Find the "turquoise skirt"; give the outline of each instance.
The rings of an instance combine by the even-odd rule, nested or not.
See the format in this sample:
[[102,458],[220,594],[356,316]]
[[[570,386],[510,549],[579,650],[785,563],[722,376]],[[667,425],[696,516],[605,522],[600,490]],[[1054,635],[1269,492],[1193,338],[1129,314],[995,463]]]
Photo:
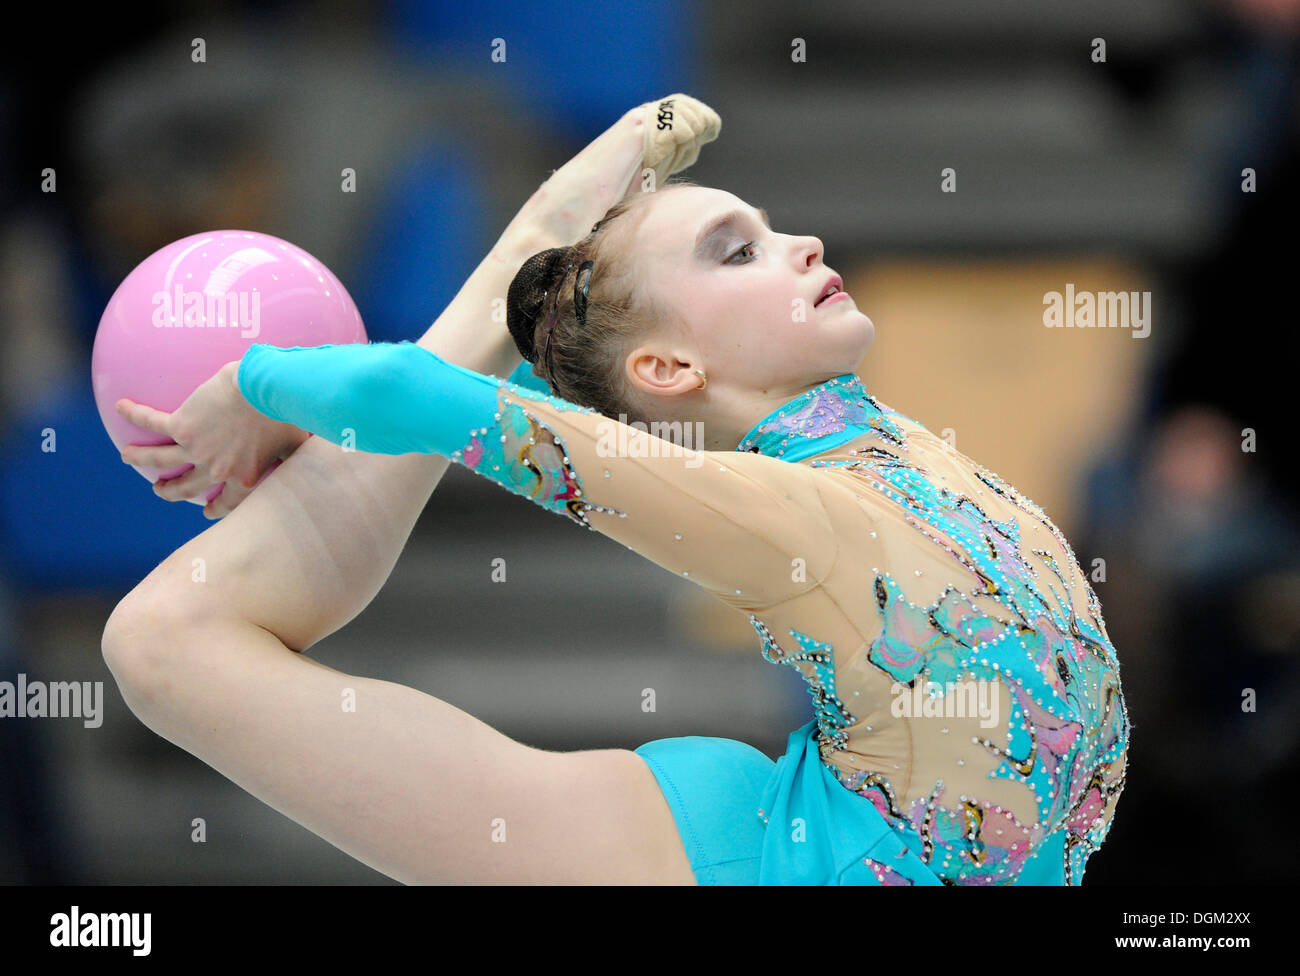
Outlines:
[[[913,829],[893,827],[870,801],[846,788],[820,760],[814,720],[789,735],[786,753],[775,762],[752,746],[724,738],[691,736],[651,741],[635,750],[651,768],[670,807],[699,885],[942,885],[942,880],[920,859],[921,838]],[[1015,885],[1064,885],[1064,828],[1060,828],[1027,861]]]

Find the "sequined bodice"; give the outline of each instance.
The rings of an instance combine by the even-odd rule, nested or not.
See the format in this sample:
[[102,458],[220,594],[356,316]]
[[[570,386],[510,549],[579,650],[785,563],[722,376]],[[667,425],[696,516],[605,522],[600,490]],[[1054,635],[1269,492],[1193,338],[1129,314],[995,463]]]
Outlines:
[[1001,883],[1012,880],[1050,832],[1066,830],[1066,881],[1080,880],[1087,857],[1103,840],[1124,781],[1128,727],[1115,652],[1107,638],[1098,602],[1066,539],[1034,503],[916,423],[872,399],[855,376],[845,375],[809,392],[758,424],[737,450],[759,451],[818,469],[852,495],[862,512],[860,541],[847,529],[844,548],[872,552],[872,565],[825,581],[843,615],[809,615],[791,603],[751,617],[767,659],[799,669],[812,693],[822,756],[844,786],[874,804],[886,819],[920,836],[925,859],[942,879],[957,883]]

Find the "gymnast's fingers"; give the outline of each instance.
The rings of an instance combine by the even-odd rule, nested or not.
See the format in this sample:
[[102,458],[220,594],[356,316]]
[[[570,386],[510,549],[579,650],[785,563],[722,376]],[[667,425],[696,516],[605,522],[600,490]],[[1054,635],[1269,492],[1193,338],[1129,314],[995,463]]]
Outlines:
[[138,426],[150,431],[171,436],[170,425],[170,414],[145,405],[137,403],[127,398],[122,398],[115,403],[115,411]]
[[168,501],[179,501],[196,497],[205,492],[211,484],[211,479],[206,470],[193,467],[184,473],[172,479],[160,480],[154,483],[154,490],[156,494]]
[[222,491],[205,506],[203,515],[210,520],[217,520],[230,514],[253,491],[255,487],[245,487],[231,480],[224,483]]
[[128,464],[146,467],[158,468],[164,470],[181,466],[191,461],[185,448],[177,443],[162,445],[126,445],[121,452],[122,460]]

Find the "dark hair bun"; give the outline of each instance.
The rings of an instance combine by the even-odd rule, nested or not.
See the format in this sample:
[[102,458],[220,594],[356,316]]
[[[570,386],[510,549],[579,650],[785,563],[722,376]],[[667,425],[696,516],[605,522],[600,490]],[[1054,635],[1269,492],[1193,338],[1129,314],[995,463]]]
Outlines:
[[530,363],[536,363],[536,332],[544,302],[563,270],[570,249],[566,247],[548,249],[533,255],[525,262],[510,284],[507,297],[507,325],[521,356]]

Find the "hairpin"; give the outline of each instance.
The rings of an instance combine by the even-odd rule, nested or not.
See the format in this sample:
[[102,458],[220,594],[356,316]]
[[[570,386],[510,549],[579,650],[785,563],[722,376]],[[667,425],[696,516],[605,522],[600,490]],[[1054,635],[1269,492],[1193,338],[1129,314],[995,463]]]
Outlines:
[[588,302],[588,294],[594,261],[586,260],[581,264],[575,277],[574,294],[575,312],[578,322],[585,327]]

